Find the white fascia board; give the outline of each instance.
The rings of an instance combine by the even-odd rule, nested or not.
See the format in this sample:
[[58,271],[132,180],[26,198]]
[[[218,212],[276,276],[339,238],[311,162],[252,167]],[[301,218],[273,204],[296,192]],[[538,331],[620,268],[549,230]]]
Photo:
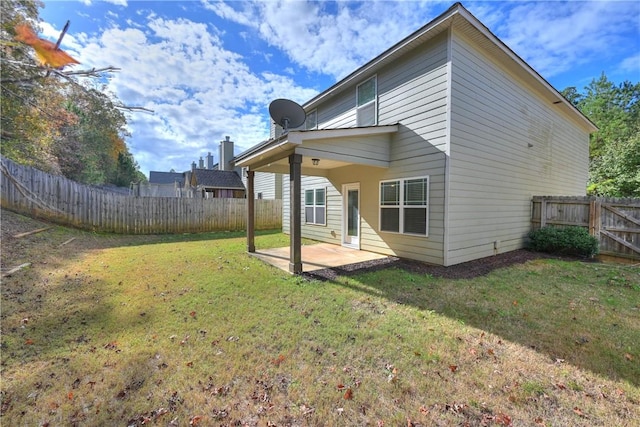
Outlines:
[[290,131],[288,135],[288,141],[297,144],[302,144],[304,141],[351,137],[371,136],[385,134],[393,133],[398,131],[398,125],[384,125],[382,126],[377,126],[354,128],[329,129],[308,131]]
[[235,164],[238,167],[250,167],[254,164],[260,162],[260,160],[267,158],[272,158],[277,157],[281,153],[283,158],[290,153],[300,143],[291,142],[288,137],[278,142],[263,148],[240,160],[237,160]]

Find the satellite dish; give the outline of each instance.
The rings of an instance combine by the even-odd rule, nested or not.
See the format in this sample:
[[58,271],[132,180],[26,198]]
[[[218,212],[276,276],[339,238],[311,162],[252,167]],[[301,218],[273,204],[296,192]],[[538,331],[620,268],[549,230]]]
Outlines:
[[289,128],[295,128],[301,126],[304,122],[306,118],[306,114],[303,108],[298,104],[293,101],[286,99],[276,99],[269,104],[269,111],[270,115],[274,122],[283,128],[283,133],[287,133]]

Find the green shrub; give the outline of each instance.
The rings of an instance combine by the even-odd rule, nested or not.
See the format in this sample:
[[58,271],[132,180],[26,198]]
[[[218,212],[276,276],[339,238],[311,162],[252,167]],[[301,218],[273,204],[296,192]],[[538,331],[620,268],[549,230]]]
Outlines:
[[544,227],[537,230],[530,232],[528,236],[530,240],[529,246],[531,250],[543,252],[570,255],[575,255],[587,257],[592,257],[598,253],[598,240],[589,234],[586,228],[578,227],[568,227],[564,228]]

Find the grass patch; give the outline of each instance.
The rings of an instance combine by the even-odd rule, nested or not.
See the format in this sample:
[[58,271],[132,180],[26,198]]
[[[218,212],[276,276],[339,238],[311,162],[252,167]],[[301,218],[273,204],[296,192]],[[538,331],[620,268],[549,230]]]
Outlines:
[[[177,425],[288,425],[407,425],[407,420],[425,425],[510,425],[632,425],[639,417],[640,272],[635,267],[550,260],[541,260],[501,270],[473,280],[444,280],[392,268],[323,282],[294,277],[245,254],[246,241],[240,236],[218,234],[176,237],[116,238],[68,231],[87,243],[87,249],[64,257],[58,249],[42,253],[32,267],[2,281],[2,425],[165,425],[174,420]],[[288,236],[266,232],[255,239],[259,248],[287,246]],[[55,239],[67,239],[63,229]]]

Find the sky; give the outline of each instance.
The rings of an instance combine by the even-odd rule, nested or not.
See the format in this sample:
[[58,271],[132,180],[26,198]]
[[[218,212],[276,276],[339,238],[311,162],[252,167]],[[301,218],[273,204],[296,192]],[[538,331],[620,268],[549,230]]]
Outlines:
[[[42,36],[55,42],[68,19],[71,25],[60,47],[82,63],[69,69],[80,70],[113,66],[121,70],[109,76],[107,87],[124,105],[151,109],[153,113],[137,112],[127,113],[130,136],[125,142],[147,178],[150,171],[189,171],[191,163],[211,152],[218,162],[218,143],[229,135],[238,154],[269,138],[269,103],[276,98],[288,98],[302,104],[424,25],[449,8],[454,1],[274,1],[223,1],[46,0],[40,12]],[[640,1],[464,1],[463,5],[559,91],[572,85],[580,91],[603,73],[616,84],[626,81],[640,82]]]

